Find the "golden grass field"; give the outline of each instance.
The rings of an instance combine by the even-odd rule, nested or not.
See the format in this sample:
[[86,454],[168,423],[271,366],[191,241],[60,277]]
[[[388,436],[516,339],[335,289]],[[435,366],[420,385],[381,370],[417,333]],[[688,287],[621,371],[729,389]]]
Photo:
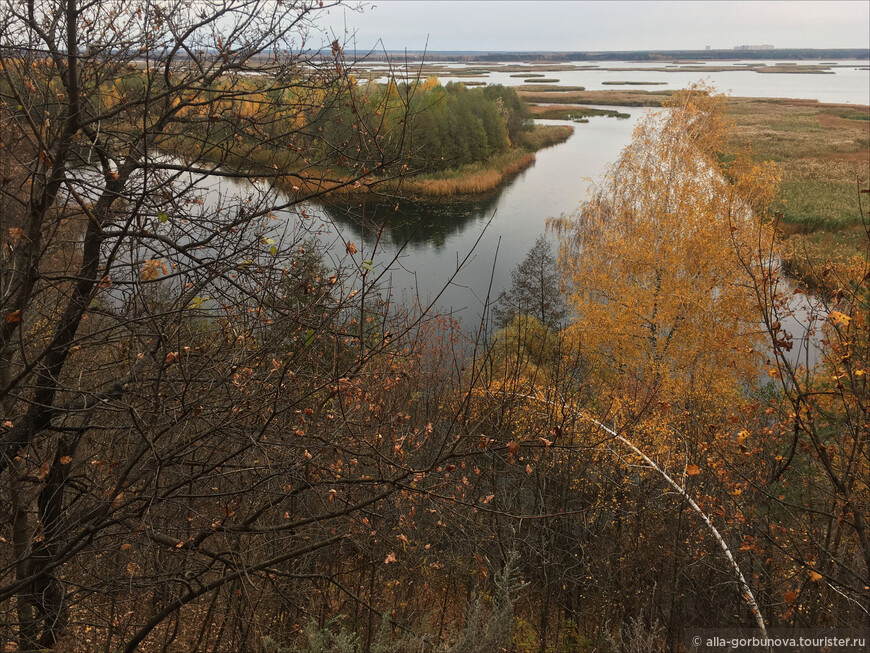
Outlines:
[[793,273],[816,285],[823,285],[818,272],[829,262],[837,262],[854,255],[867,255],[868,231],[867,217],[870,195],[859,192],[870,187],[870,106],[824,104],[813,101],[779,99],[773,100],[734,98],[729,103],[729,114],[735,122],[734,145],[751,147],[757,159],[777,161],[782,176],[780,191],[781,228],[788,248],[788,260]]

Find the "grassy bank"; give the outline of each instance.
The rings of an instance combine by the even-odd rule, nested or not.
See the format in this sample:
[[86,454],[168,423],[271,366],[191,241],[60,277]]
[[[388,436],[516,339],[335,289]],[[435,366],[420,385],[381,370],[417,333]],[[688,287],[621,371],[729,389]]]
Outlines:
[[668,82],[652,81],[604,81],[600,84],[607,86],[638,86],[661,85],[666,85]]
[[567,105],[535,105],[529,108],[533,116],[542,119],[559,120],[586,121],[590,117],[602,116],[620,119],[627,119],[631,115],[615,110],[600,109]]
[[[288,159],[285,166],[278,166],[286,175],[278,179],[278,183],[285,191],[303,196],[328,194],[364,198],[373,194],[391,194],[431,199],[445,199],[491,193],[512,177],[534,164],[536,151],[566,141],[574,131],[572,126],[535,125],[530,130],[522,132],[513,147],[506,152],[492,156],[485,161],[461,166],[425,175],[407,176],[398,178],[369,175],[357,180],[350,173],[334,170],[322,171],[309,167],[297,171]],[[195,158],[228,167],[249,170],[256,177],[258,167],[274,177],[273,159],[268,154],[255,150],[244,157],[231,153],[223,152],[220,159],[209,157],[193,147],[193,141],[187,142],[182,136],[175,140],[173,154],[190,159]]]
[[782,174],[779,208],[782,213],[781,228],[786,239],[788,265],[792,273],[814,286],[826,287],[825,277],[821,272],[829,262],[837,263],[855,255],[866,255],[867,237],[861,215],[862,197],[865,216],[868,206],[867,196],[858,193],[870,185],[870,107],[864,106],[827,104],[803,100],[734,98],[729,103],[729,115],[735,121],[734,146],[751,146],[757,159],[777,161]]
[[594,104],[616,106],[660,106],[674,91],[613,90],[564,92],[555,87],[550,91],[537,91],[531,92],[522,87],[517,87],[517,93],[521,99],[529,103],[542,104]]
[[536,161],[534,151],[566,141],[574,131],[572,126],[536,126],[524,136],[522,143],[503,154],[494,156],[485,162],[471,164],[428,175],[413,176],[400,179],[382,179],[372,176],[362,179],[358,185],[335,179],[309,180],[301,186],[298,180],[287,181],[287,186],[293,185],[306,194],[327,192],[344,196],[365,196],[369,194],[391,194],[420,199],[449,199],[482,195],[493,192],[512,177],[520,173]]

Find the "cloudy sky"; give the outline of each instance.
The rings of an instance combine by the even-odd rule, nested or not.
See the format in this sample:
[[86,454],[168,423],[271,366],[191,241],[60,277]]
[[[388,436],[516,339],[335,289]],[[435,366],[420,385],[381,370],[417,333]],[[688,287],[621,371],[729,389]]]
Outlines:
[[324,24],[338,36],[356,37],[357,49],[422,50],[428,44],[429,50],[466,50],[533,51],[703,49],[708,45],[715,49],[730,49],[739,44],[771,44],[777,47],[842,48],[865,48],[870,46],[870,4],[867,0],[849,1],[642,1],[482,1],[387,0],[368,3],[356,11],[345,8],[332,10]]

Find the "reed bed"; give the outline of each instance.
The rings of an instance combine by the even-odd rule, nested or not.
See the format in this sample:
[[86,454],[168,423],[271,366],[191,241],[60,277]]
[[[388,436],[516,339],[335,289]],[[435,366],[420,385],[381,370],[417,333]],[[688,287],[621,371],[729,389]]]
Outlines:
[[600,84],[607,86],[642,86],[663,85],[667,85],[667,82],[657,81],[605,81]]
[[532,130],[523,134],[523,142],[517,144],[529,150],[535,151],[566,141],[573,133],[574,129],[572,126],[562,125],[555,126],[551,125],[536,125]]
[[345,196],[364,197],[370,194],[389,194],[407,197],[434,199],[443,199],[461,196],[481,195],[494,191],[508,179],[532,165],[535,160],[535,153],[520,151],[513,151],[482,164],[464,166],[441,174],[424,177],[392,178],[379,178],[371,175],[360,179],[308,178],[302,181],[291,175],[281,181],[282,188],[299,196]]
[[[866,235],[862,239],[863,229],[859,191],[870,186],[870,106],[827,104],[810,100],[734,98],[729,101],[728,112],[735,124],[732,141],[735,147],[751,147],[756,159],[777,161],[782,178],[778,208],[782,214],[780,226],[787,244],[786,264],[792,274],[813,287],[824,289],[827,281],[817,273],[828,265],[855,255],[866,255]],[[865,199],[863,206],[866,213],[868,203]]]
[[599,116],[610,117],[620,119],[627,119],[631,115],[615,110],[590,108],[576,105],[535,105],[529,108],[533,116],[540,119],[561,120],[568,120],[577,121]]
[[660,106],[675,91],[611,90],[567,92],[560,92],[555,89],[551,92],[531,92],[519,86],[516,93],[525,101],[529,103],[546,104],[550,103],[557,104],[573,103],[578,104],[595,104],[617,106]]
[[497,189],[509,179],[535,163],[535,153],[527,150],[538,150],[567,140],[573,132],[573,126],[537,126],[525,135],[521,147],[493,157],[486,162],[473,164],[430,175],[397,179],[391,178],[383,179],[371,175],[358,180],[321,177],[301,181],[292,175],[282,181],[282,186],[300,195],[322,195],[363,196],[376,192],[431,199],[444,199],[487,194]]
[[581,86],[561,86],[555,87],[543,84],[534,83],[542,80],[532,80],[532,83],[527,83],[520,87],[517,87],[517,91],[528,92],[557,92],[561,93],[585,91],[585,87]]
[[[573,132],[573,126],[536,126],[523,135],[523,142],[504,154],[497,155],[482,163],[477,163],[425,176],[397,178],[368,175],[360,178],[309,168],[295,172],[289,171],[276,179],[276,185],[286,192],[301,197],[324,197],[328,196],[363,197],[375,193],[439,199],[487,194],[495,190],[509,179],[532,165],[535,160],[535,153],[529,150],[538,150],[567,140]],[[219,162],[223,165],[249,168],[257,162],[238,156],[226,156]],[[191,156],[193,152],[179,142],[173,153],[184,155],[188,149]]]
[[439,178],[415,178],[401,182],[401,190],[405,193],[431,198],[440,198],[486,194],[495,190],[507,180],[531,166],[535,160],[535,154],[530,152],[516,152],[499,158],[485,165],[494,166],[480,169],[479,164],[451,171],[451,176]]

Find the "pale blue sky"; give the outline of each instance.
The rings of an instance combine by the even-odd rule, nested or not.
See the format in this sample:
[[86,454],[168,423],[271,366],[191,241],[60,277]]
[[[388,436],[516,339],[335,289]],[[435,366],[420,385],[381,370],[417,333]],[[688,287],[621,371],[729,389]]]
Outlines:
[[428,42],[429,50],[512,50],[535,51],[704,49],[708,44],[715,49],[729,49],[742,44],[771,44],[778,47],[843,48],[867,48],[870,44],[870,1],[751,1],[735,2],[713,1],[543,1],[431,1],[390,0],[365,4],[359,12],[343,8],[330,10],[330,16],[319,22],[341,36],[346,26],[348,38],[355,34],[358,49],[370,49],[381,39],[384,48],[392,50],[422,50]]

